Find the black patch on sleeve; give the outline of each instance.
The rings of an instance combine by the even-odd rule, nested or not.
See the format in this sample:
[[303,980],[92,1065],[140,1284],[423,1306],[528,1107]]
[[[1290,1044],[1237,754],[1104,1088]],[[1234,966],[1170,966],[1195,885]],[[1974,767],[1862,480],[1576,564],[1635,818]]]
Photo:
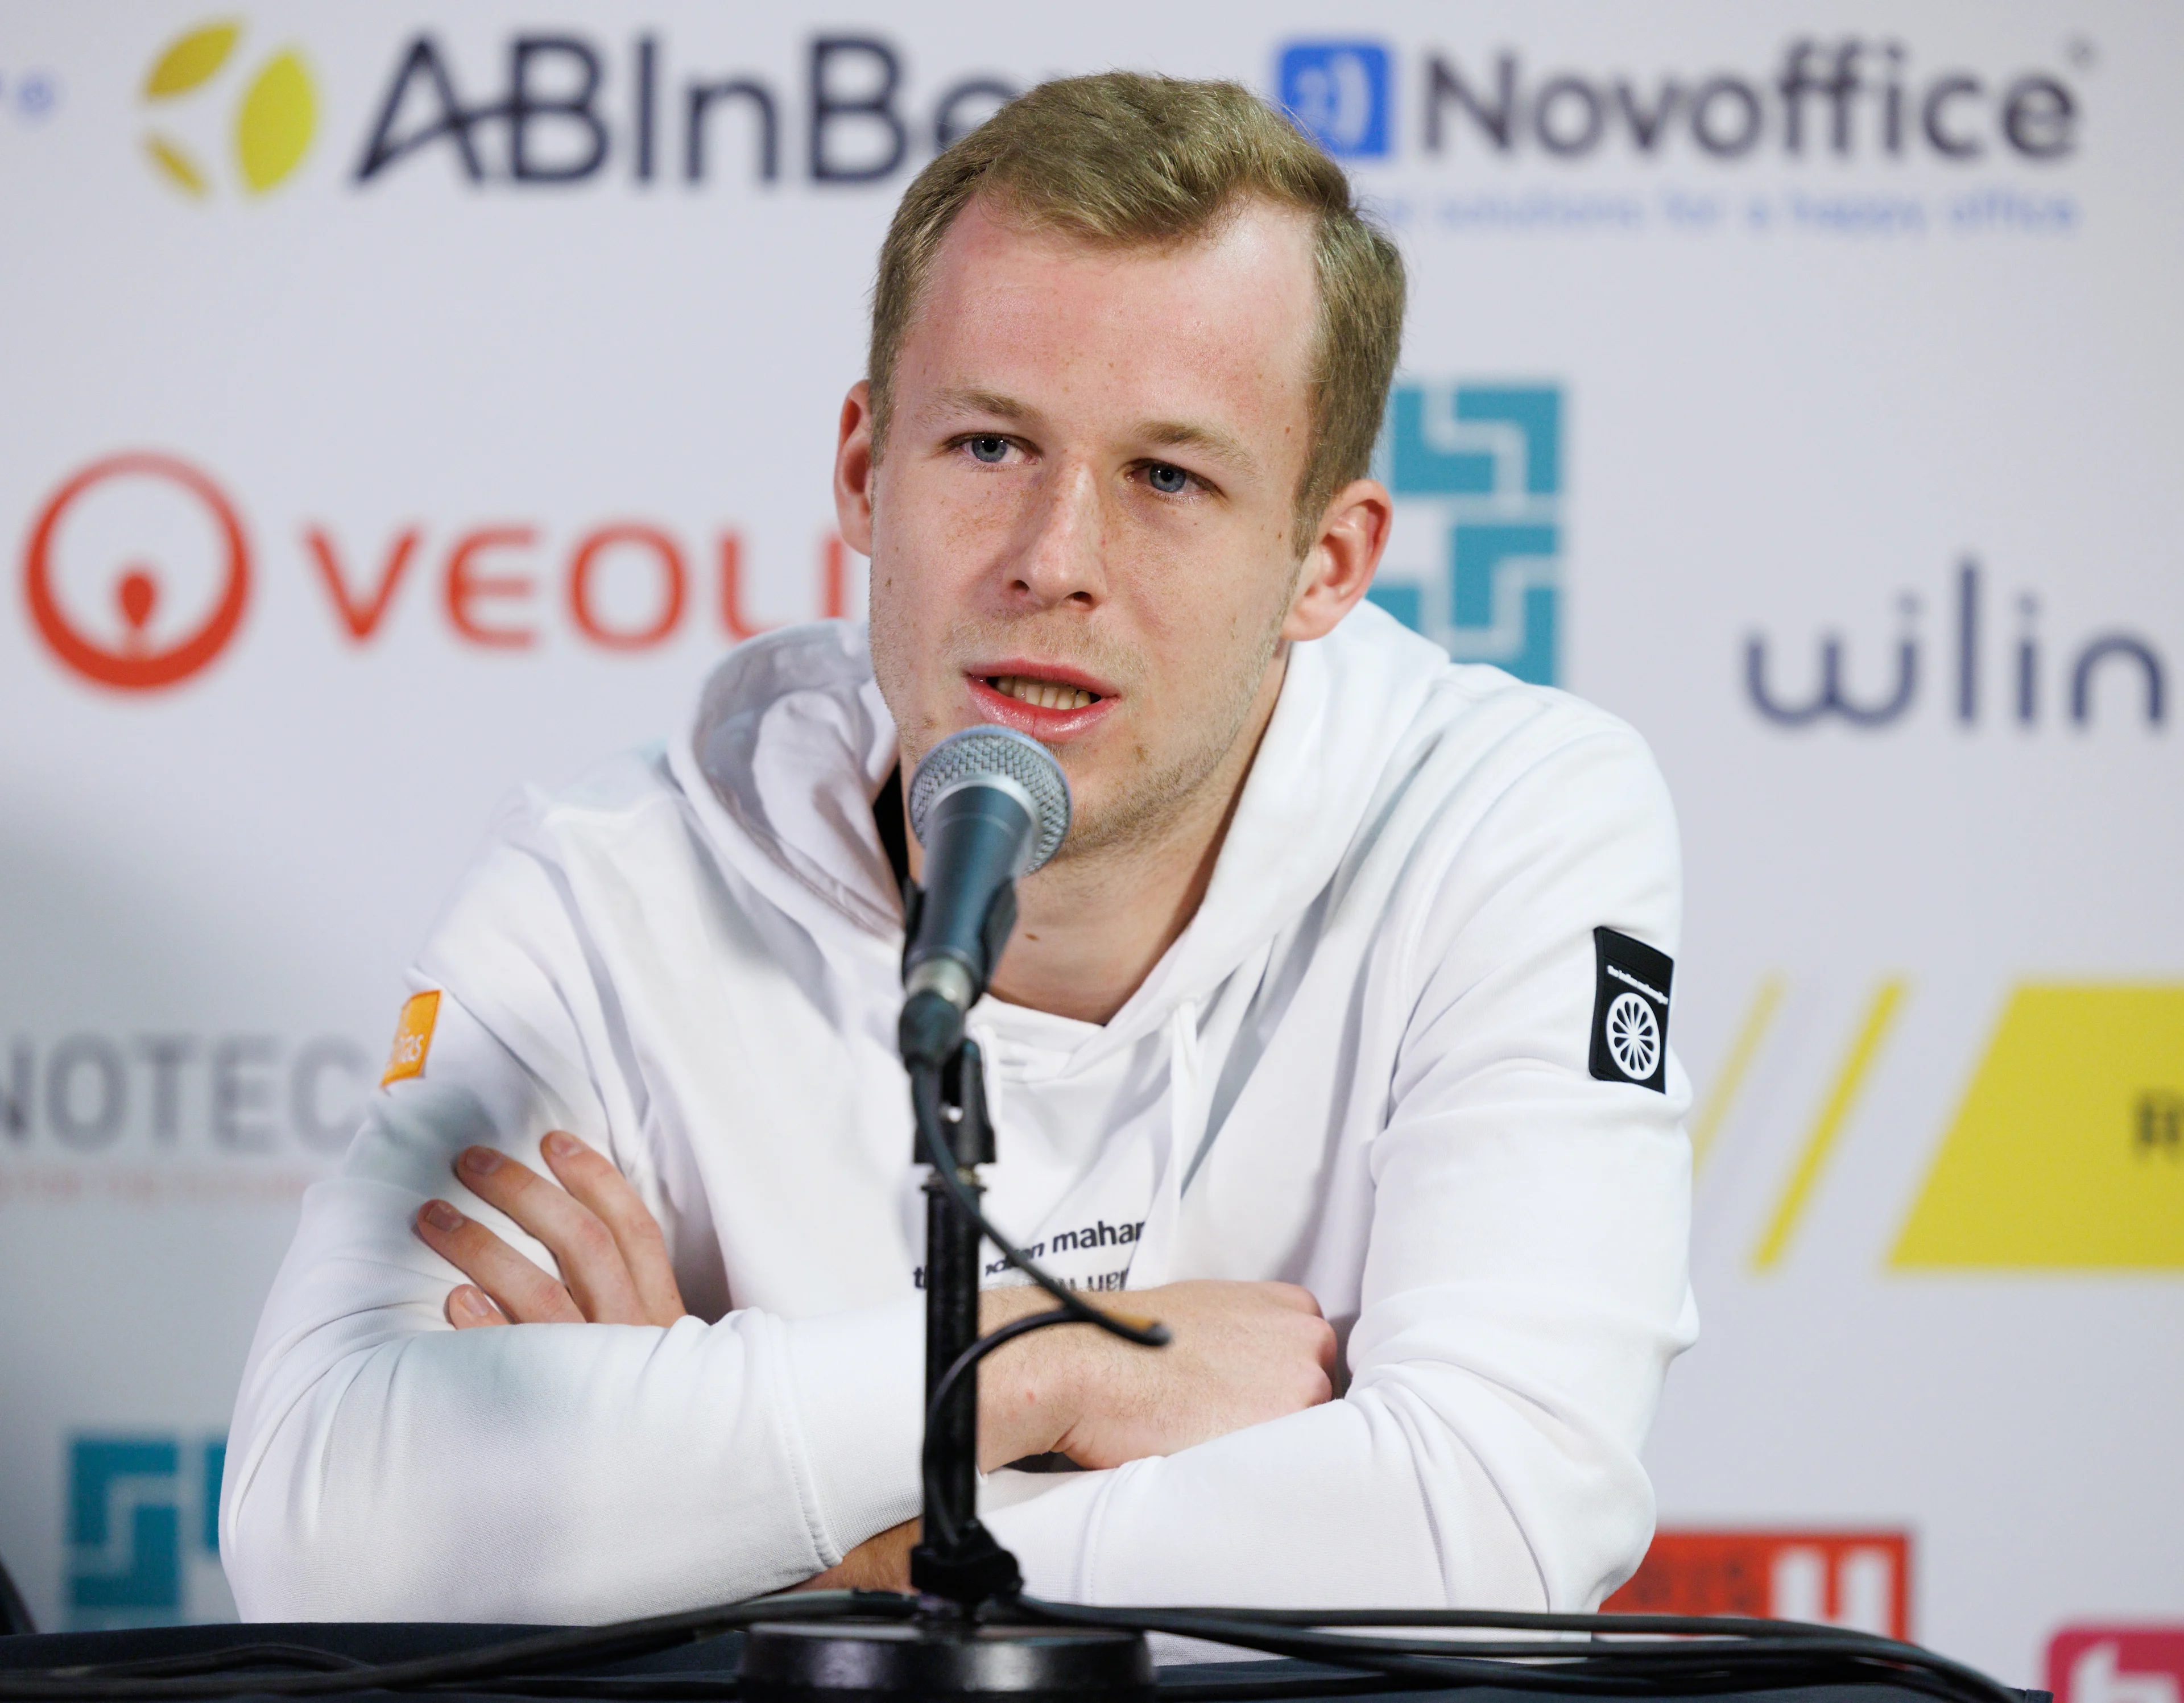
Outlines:
[[1590,1075],[1602,1080],[1637,1085],[1665,1092],[1668,1030],[1674,964],[1670,957],[1613,929],[1596,927],[1596,985],[1591,1031]]

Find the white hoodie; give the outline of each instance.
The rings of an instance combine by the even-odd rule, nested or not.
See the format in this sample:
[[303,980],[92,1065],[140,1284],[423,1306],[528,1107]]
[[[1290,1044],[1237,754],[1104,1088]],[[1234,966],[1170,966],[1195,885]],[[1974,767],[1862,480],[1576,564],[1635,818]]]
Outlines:
[[[894,1051],[902,925],[870,807],[898,753],[860,628],[832,623],[783,631],[734,650],[707,684],[690,735],[508,808],[411,977],[443,993],[422,1074],[381,1092],[337,1176],[312,1188],[254,1342],[232,1426],[220,1522],[221,1553],[244,1617],[592,1622],[731,1600],[800,1582],[918,1507],[923,1212],[905,1077]],[[1664,1092],[1590,1075],[1598,924],[1674,952],[1680,911],[1675,825],[1657,768],[1628,727],[1574,698],[1446,658],[1368,605],[1324,639],[1299,645],[1200,910],[1139,990],[1105,1026],[986,1000],[973,1011],[997,1135],[989,1211],[1059,1274],[1095,1288],[1201,1278],[1287,1280],[1309,1287],[1343,1338],[1339,1399],[1169,1456],[1081,1475],[992,1474],[983,1506],[1036,1594],[1094,1602],[1592,1607],[1637,1565],[1652,1531],[1652,1490],[1637,1456],[1670,1359],[1691,1341],[1684,1076],[1671,1060]],[[448,1198],[551,1270],[547,1250],[461,1187],[448,1165],[465,1144],[488,1143],[545,1173],[538,1142],[557,1127],[608,1152],[660,1221],[691,1315],[670,1327],[545,1324],[455,1333],[442,1312],[458,1274],[412,1232],[425,1199]]]

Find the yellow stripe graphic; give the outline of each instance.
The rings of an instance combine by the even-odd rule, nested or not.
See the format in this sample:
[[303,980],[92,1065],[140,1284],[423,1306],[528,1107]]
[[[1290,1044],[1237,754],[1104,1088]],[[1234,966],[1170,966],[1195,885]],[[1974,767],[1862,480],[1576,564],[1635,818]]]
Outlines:
[[1767,1231],[1752,1256],[1755,1271],[1767,1271],[1780,1260],[1867,1075],[1880,1052],[1907,986],[1901,977],[1886,980],[1877,990],[1859,1031],[1804,1144],[1797,1163]]
[[1691,1127],[1693,1170],[1695,1176],[1707,1159],[1769,1027],[1784,992],[1784,979],[1779,974],[1770,974],[1762,982],[1722,1066]]

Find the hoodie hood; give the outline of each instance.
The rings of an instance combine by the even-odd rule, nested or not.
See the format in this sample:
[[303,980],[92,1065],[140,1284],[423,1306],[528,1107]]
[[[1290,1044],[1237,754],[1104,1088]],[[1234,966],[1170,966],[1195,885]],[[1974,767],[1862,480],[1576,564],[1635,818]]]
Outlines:
[[[900,948],[901,910],[870,807],[899,757],[895,729],[873,678],[864,625],[830,621],[782,630],[738,646],[705,682],[690,735],[671,748],[670,762],[718,855],[822,942],[845,924]],[[1070,1069],[1089,1065],[1172,1023],[1180,1007],[1198,1008],[1265,950],[1334,878],[1423,701],[1449,665],[1438,649],[1369,604],[1359,606],[1327,638],[1291,645],[1284,684],[1197,913],[1133,996],[1106,1025],[1083,1025]]]
[[[1209,1156],[1259,1047],[1245,1036],[1285,995],[1273,969],[1278,941],[1314,907],[1360,840],[1384,781],[1398,773],[1419,706],[1449,665],[1437,649],[1367,605],[1323,639],[1291,646],[1283,686],[1197,913],[1128,1000],[1104,1025],[983,999],[967,1025],[980,1045],[993,1118],[1011,1129],[1010,1151],[1044,1150],[1048,1169],[1104,1177],[1104,1198],[1143,1203],[1128,1267],[1131,1287],[1152,1287],[1186,1265],[1184,1192]],[[831,623],[760,639],[733,652],[706,684],[689,741],[673,752],[677,778],[719,856],[811,935],[824,956],[900,954],[901,910],[870,808],[898,754],[895,730],[873,680],[863,627]]]
[[[245,1612],[582,1621],[655,1613],[787,1588],[916,1510],[922,1415],[921,1236],[928,1209],[895,1037],[900,918],[869,808],[897,745],[855,626],[788,631],[738,649],[714,674],[684,739],[606,763],[571,788],[511,800],[410,978],[437,1013],[429,1057],[380,1092],[338,1175],[315,1187],[255,1343],[231,1433],[220,1542]],[[1680,913],[1674,812],[1644,745],[1613,717],[1488,667],[1458,667],[1370,608],[1297,648],[1199,912],[1127,1006],[1104,1027],[991,1001],[975,1010],[1000,1156],[982,1171],[988,1209],[1058,1280],[1093,1293],[1197,1278],[1301,1285],[1342,1339],[1343,1399],[1111,1471],[1038,1475],[1034,1495],[983,1514],[1039,1596],[1071,1601],[1453,1601],[1591,1608],[1644,1555],[1654,1506],[1638,1453],[1668,1360],[1689,1340],[1687,1081],[1615,1080],[1595,1068],[1603,928],[1674,956]],[[552,1253],[450,1176],[454,1155],[482,1142],[532,1167],[555,1129],[607,1153],[658,1220],[694,1318],[654,1327],[450,1332],[442,1311],[457,1272],[416,1241],[415,1211],[447,1197],[544,1268]]]

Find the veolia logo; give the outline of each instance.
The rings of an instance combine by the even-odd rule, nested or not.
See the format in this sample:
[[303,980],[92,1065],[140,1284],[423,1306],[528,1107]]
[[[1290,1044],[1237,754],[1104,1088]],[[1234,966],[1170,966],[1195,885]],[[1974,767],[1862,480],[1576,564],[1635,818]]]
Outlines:
[[[227,646],[239,627],[249,597],[249,552],[239,518],[224,494],[198,470],[169,455],[140,452],[113,455],[82,469],[58,489],[38,514],[25,554],[25,592],[33,625],[56,657],[79,675],[99,685],[133,693],[170,687],[201,672]],[[171,548],[165,573],[134,545],[144,537],[161,537]],[[101,589],[109,606],[98,610]]]
[[[296,170],[311,143],[317,125],[317,97],[311,75],[297,49],[284,47],[255,68],[233,107],[231,133],[235,168],[246,191],[260,195],[279,185]],[[228,19],[200,25],[168,43],[148,70],[140,96],[156,113],[208,88],[227,69],[243,32],[242,22]],[[212,194],[214,179],[200,153],[163,128],[153,128],[142,137],[145,152],[163,181],[182,193],[200,200]]]

